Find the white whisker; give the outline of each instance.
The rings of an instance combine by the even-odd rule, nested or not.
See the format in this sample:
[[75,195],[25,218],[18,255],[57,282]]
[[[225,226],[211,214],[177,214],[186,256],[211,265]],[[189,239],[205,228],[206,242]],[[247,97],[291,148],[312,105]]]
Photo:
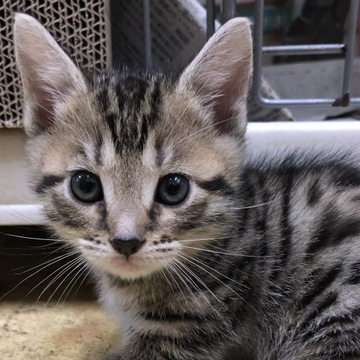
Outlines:
[[[184,269],[202,285],[203,285],[210,294],[218,301],[221,306],[223,306],[223,304],[222,302],[211,290],[193,271],[182,262],[179,260],[178,259],[179,264],[181,264]],[[218,311],[213,306],[210,301],[197,285],[195,285],[198,290],[198,291],[206,301],[208,304],[216,314],[220,317],[222,317],[221,316]]]
[[[82,265],[82,260],[80,256],[77,260],[77,262],[72,265],[75,266],[71,269],[70,270],[60,283],[53,292],[51,296],[49,297],[47,301],[47,305],[49,304],[51,300],[54,296],[58,290],[62,285],[69,277],[78,267]],[[59,303],[59,299],[56,305],[56,307]]]
[[[83,261],[80,261],[80,264],[71,272],[73,272],[81,266],[82,266],[81,270],[76,274],[66,287],[61,295],[58,300],[57,304],[59,304],[60,303],[62,298],[68,289],[68,291],[68,292],[64,299],[63,303],[65,303],[68,296],[75,285],[78,279],[82,277],[81,276],[87,269],[84,259],[80,258]],[[70,286],[71,284],[71,288]]]
[[[0,301],[5,297],[16,289],[22,284],[30,278],[52,265],[62,260],[66,257],[61,256],[52,262],[49,263],[36,271],[32,274],[27,277],[21,281],[14,287],[3,295],[0,299]],[[73,255],[72,252],[71,254],[67,254],[67,258],[68,257]]]
[[176,268],[175,270],[171,263],[169,264],[167,268],[164,268],[164,271],[168,271],[170,276],[174,282],[181,293],[183,297],[185,302],[188,304],[188,301],[182,289],[182,288],[174,277],[171,272],[171,270],[175,272],[176,272]]
[[[49,264],[48,266],[52,265],[52,264],[56,263],[61,260],[71,256],[77,253],[78,253],[77,249],[57,257],[49,260],[44,263],[31,267],[31,268],[21,272],[16,273],[16,275],[21,275],[29,272],[33,270],[43,266]],[[15,271],[17,270],[16,268]]]
[[[189,295],[193,294],[187,283],[183,277],[183,273],[176,263],[172,263],[170,266],[170,267],[175,274],[177,275],[180,280],[184,285],[185,286],[184,291],[185,289],[188,291]],[[188,299],[185,295],[183,292],[183,294],[187,305],[190,309],[190,305]]]
[[264,256],[249,255],[245,255],[241,254],[228,252],[222,251],[216,251],[208,249],[201,248],[184,245],[182,246],[185,248],[193,249],[195,250],[207,252],[217,254],[233,256],[248,258],[263,258]]
[[[237,281],[223,274],[217,270],[213,268],[201,261],[193,257],[188,256],[184,259],[191,259],[191,260],[196,262],[200,264],[202,265],[200,266],[204,266],[210,270],[215,272],[218,274],[240,286],[245,287],[244,284],[240,283]],[[202,269],[202,270],[208,272],[204,269]],[[193,265],[198,265],[196,264],[195,264]],[[212,273],[211,276],[213,276]],[[190,260],[189,261],[190,263]]]
[[[53,275],[58,272],[58,274],[51,280],[49,284],[46,285],[46,286],[40,294],[37,299],[37,301],[40,301],[40,299],[42,296],[46,291],[49,288],[70,268],[77,263],[78,259],[76,258],[67,263],[63,265],[53,273],[50,275]],[[47,279],[46,277],[45,281]]]
[[235,236],[230,236],[216,237],[204,238],[186,239],[179,239],[179,242],[190,242],[207,241],[213,241],[227,239],[237,237],[237,235],[233,235]]
[[78,287],[74,293],[75,294],[71,297],[71,301],[74,297],[79,291],[84,282],[87,280],[92,271],[92,269],[90,267],[86,266],[86,262],[84,265],[85,265],[84,267],[88,270],[84,276]]
[[12,237],[14,238],[27,239],[39,241],[47,241],[58,242],[62,242],[65,240],[57,239],[45,238],[41,238],[29,237],[20,235],[5,233],[0,231],[0,234]]

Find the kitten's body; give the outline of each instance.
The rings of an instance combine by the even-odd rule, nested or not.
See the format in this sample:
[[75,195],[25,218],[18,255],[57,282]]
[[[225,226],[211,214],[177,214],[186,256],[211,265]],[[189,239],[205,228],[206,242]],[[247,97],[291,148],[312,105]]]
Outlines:
[[[360,299],[359,255],[360,251],[360,169],[353,165],[347,156],[324,157],[298,153],[276,160],[264,159],[245,165],[246,92],[251,61],[251,43],[248,23],[244,20],[234,20],[221,29],[176,82],[157,76],[109,73],[96,78],[93,84],[87,83],[76,68],[40,25],[29,17],[19,15],[15,29],[17,55],[25,90],[25,126],[31,137],[29,145],[34,183],[52,227],[61,238],[66,239],[82,254],[98,279],[101,301],[124,330],[122,345],[110,359],[127,360],[220,360],[234,358],[237,350],[240,359],[267,360],[348,359],[360,357],[359,319]],[[171,206],[159,200],[159,184],[168,174],[180,174],[188,179],[189,191],[182,201]],[[101,180],[102,192],[96,201],[79,201],[73,187],[73,178],[80,171]],[[122,246],[139,240],[142,244],[125,257]]]

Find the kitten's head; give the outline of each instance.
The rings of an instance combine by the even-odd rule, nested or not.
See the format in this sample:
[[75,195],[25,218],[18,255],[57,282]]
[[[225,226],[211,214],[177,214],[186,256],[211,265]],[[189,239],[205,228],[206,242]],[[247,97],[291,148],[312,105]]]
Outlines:
[[94,267],[124,278],[134,278],[148,275],[164,267],[176,266],[178,260],[191,257],[212,239],[228,235],[236,209],[236,195],[239,190],[239,175],[243,158],[244,136],[246,125],[246,97],[251,61],[252,46],[248,20],[240,18],[231,20],[218,31],[175,82],[161,76],[124,72],[107,72],[89,82],[43,27],[29,15],[17,14],[15,22],[15,43],[17,63],[20,70],[24,89],[24,125],[29,136],[28,150],[32,173],[32,181],[42,203],[50,225],[58,235],[76,247]]

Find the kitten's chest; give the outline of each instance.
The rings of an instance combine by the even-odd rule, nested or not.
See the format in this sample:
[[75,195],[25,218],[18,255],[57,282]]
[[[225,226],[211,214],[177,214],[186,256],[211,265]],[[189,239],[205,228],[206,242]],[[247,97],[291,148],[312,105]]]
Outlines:
[[132,333],[136,333],[145,329],[146,325],[139,315],[142,310],[141,308],[132,296],[125,291],[117,289],[101,287],[100,300],[103,308],[111,320],[119,329],[122,334],[122,341],[124,344],[129,341]]
[[[137,291],[126,289],[112,287],[103,285],[101,289],[100,300],[105,310],[110,316],[121,328],[125,334],[132,332],[154,331],[157,327],[156,323],[148,320],[146,315],[157,311],[163,307],[165,303],[176,305],[176,300],[168,296],[164,296],[161,300],[151,297],[145,289],[142,291],[137,288]],[[162,323],[162,330],[166,330],[166,326]]]
[[[196,327],[203,322],[207,314],[211,320],[210,326],[214,326],[220,318],[214,319],[219,313],[213,313],[214,309],[210,302],[206,302],[200,295],[196,296],[192,294],[187,297],[184,292],[180,294],[161,291],[161,286],[159,286],[157,296],[155,296],[144,289],[130,290],[126,288],[119,288],[102,286],[100,300],[105,310],[121,329],[124,333],[126,339],[137,333],[154,333],[161,334],[165,336],[176,336],[180,333],[187,332],[190,324]],[[188,321],[181,321],[184,317]]]

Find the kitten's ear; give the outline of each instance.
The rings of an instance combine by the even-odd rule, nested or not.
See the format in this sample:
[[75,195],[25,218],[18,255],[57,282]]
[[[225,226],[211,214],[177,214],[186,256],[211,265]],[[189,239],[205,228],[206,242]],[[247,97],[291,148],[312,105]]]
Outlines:
[[61,102],[68,94],[77,89],[80,90],[86,88],[84,79],[80,71],[60,47],[44,27],[36,20],[29,15],[21,14],[16,14],[14,26],[14,39],[16,60],[21,76],[24,93],[24,122],[25,130],[31,135],[36,135],[48,129],[54,124],[58,107]]
[[195,92],[202,102],[204,106],[209,107],[214,117],[214,124],[220,133],[232,133],[236,134],[243,133],[246,127],[246,99],[250,72],[252,67],[252,42],[250,28],[250,22],[244,18],[236,18],[229,21],[220,28],[209,40],[201,51],[192,62],[184,71],[180,78],[178,89],[180,91],[185,91],[190,88]]

